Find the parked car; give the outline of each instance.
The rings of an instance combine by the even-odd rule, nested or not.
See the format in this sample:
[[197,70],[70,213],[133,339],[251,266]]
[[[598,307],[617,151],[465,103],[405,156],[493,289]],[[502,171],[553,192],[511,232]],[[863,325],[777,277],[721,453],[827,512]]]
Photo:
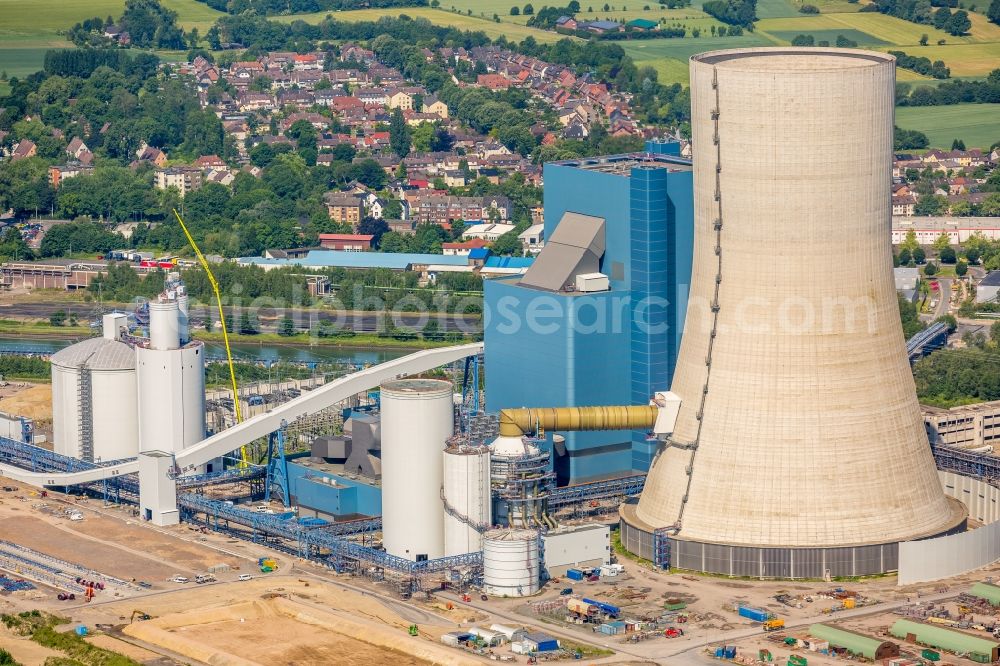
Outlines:
[[238,578],[239,581],[248,581],[252,579],[253,578],[251,574],[240,574]]

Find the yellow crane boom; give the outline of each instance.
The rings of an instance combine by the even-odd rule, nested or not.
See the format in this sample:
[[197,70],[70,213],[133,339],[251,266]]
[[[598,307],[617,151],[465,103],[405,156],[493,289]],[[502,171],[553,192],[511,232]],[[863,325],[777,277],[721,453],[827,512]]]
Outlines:
[[[177,210],[173,208],[173,212],[207,276],[213,290],[217,303],[219,318],[222,328],[224,345],[226,352],[233,395],[234,410],[236,423],[242,422],[242,417],[234,365],[219,285],[207,261]],[[247,450],[245,446],[240,449],[241,457],[240,467],[245,467],[249,464]]]

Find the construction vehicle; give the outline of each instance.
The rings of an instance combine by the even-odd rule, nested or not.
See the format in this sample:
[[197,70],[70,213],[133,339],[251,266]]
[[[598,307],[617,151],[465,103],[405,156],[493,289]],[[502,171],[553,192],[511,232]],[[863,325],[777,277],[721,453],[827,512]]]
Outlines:
[[767,632],[779,630],[784,628],[785,624],[784,620],[777,618],[773,618],[768,620],[763,623],[763,630]]
[[150,620],[152,616],[140,610],[133,610],[132,614],[129,621],[130,624],[134,622],[138,616],[139,621],[145,621]]

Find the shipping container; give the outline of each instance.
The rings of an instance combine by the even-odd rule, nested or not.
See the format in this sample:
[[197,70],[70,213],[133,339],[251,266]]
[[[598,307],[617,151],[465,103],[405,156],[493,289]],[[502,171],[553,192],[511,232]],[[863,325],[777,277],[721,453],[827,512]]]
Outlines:
[[924,649],[921,653],[922,657],[930,661],[935,661],[935,662],[940,660],[940,654],[936,651],[929,649]]
[[582,571],[575,569],[569,569],[566,574],[566,577],[572,580],[578,581],[582,581],[584,579],[584,575]]
[[764,622],[772,617],[772,614],[766,610],[754,607],[742,605],[738,607],[738,615],[758,622]]

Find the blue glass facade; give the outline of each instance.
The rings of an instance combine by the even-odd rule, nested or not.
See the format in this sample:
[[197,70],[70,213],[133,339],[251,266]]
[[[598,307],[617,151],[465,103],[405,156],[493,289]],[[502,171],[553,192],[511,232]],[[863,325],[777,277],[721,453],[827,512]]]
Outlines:
[[[487,281],[485,288],[487,319],[485,327],[487,410],[526,406],[546,407],[645,403],[654,391],[669,388],[683,325],[693,245],[693,197],[690,164],[678,157],[678,143],[647,143],[647,153],[546,164],[544,174],[545,238],[549,238],[566,211],[605,218],[606,248],[600,271],[609,277],[611,290],[596,294],[543,292],[517,285],[518,278]],[[647,471],[656,447],[642,433],[610,432],[566,433],[565,451],[556,450],[553,460],[560,485]]]

